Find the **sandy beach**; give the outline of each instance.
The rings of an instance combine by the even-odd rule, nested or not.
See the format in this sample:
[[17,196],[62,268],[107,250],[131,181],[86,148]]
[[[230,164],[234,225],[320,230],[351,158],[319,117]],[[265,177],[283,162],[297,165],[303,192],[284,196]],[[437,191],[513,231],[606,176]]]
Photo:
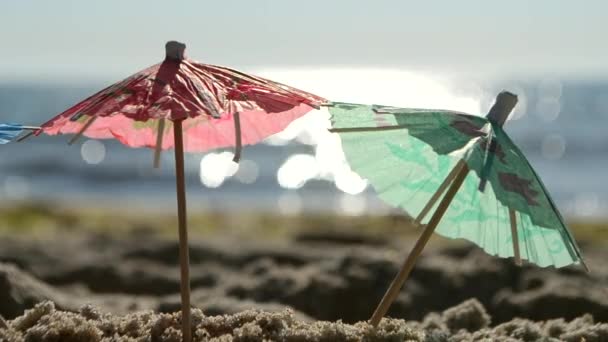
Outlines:
[[[473,340],[528,341],[604,341],[608,334],[608,310],[606,253],[599,245],[583,244],[591,271],[589,275],[579,268],[543,269],[530,265],[517,267],[509,260],[491,257],[468,243],[436,244],[426,250],[391,310],[377,330],[365,323],[414,240],[404,239],[396,241],[358,232],[300,232],[280,240],[196,235],[191,245],[191,269],[196,340],[283,341],[465,341]],[[178,244],[165,234],[141,228],[126,233],[110,235],[106,232],[44,234],[42,238],[33,239],[26,234],[5,236],[0,240],[0,313],[6,320],[6,327],[0,327],[0,340],[13,341],[172,341],[179,341],[179,275],[177,266]]]

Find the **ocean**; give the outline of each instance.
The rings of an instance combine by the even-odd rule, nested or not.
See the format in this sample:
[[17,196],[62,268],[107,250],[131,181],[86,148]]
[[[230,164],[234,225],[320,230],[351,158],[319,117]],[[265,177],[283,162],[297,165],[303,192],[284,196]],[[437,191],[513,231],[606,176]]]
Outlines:
[[[567,80],[553,78],[538,80],[489,81],[477,82],[473,93],[468,86],[453,92],[479,98],[480,108],[487,108],[496,92],[502,89],[514,89],[520,97],[520,105],[514,114],[514,119],[506,123],[505,129],[528,157],[563,213],[567,218],[602,219],[608,218],[608,183],[606,179],[608,165],[608,80]],[[175,207],[175,186],[172,151],[163,152],[161,170],[152,169],[153,150],[127,148],[114,141],[91,142],[84,138],[74,145],[66,145],[69,138],[40,136],[23,142],[0,146],[0,204],[5,205],[18,201],[31,200],[59,202],[65,205],[118,205],[136,210],[147,209],[173,211]],[[331,211],[351,215],[385,213],[390,210],[374,196],[373,190],[369,189],[358,195],[351,195],[340,190],[332,179],[321,171],[311,172],[298,179],[281,179],[281,173],[293,168],[314,164],[316,149],[314,145],[301,144],[296,141],[285,144],[261,144],[244,148],[244,163],[234,176],[226,179],[212,175],[201,177],[201,165],[215,165],[230,158],[228,154],[188,154],[185,160],[189,210],[258,211],[276,211],[286,213]],[[0,82],[0,122],[16,122],[31,125],[40,124],[102,87],[104,83]]]

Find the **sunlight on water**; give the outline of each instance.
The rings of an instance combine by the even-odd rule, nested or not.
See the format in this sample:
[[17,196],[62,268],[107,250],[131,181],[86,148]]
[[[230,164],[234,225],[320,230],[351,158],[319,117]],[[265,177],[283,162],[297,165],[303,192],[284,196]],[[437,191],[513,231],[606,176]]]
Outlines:
[[338,211],[346,215],[353,216],[357,216],[361,215],[365,213],[367,208],[366,198],[362,196],[355,196],[348,194],[342,194],[339,199],[338,206]]
[[238,169],[238,164],[232,161],[233,156],[234,156],[232,152],[221,152],[219,153],[210,153],[205,155],[200,162],[200,177],[201,183],[210,188],[216,188],[222,185],[225,180],[235,174]]
[[294,121],[284,130],[266,139],[264,142],[270,145],[284,145],[292,141],[296,141],[303,144],[311,145],[315,145],[326,136],[327,130],[330,128],[329,115],[328,111],[324,109],[318,111],[314,111]]
[[[470,96],[456,95],[451,89],[450,81],[429,76],[400,70],[378,69],[331,69],[299,70],[260,70],[257,74],[306,90],[335,101],[382,104],[406,107],[450,109],[474,114],[481,112],[481,99],[484,95],[482,89],[474,84]],[[334,183],[337,189],[352,195],[360,193],[367,187],[367,182],[350,170],[342,150],[339,136],[328,131],[330,127],[329,114],[326,108],[312,112],[295,121],[283,131],[265,140],[269,145],[284,145],[293,141],[304,144],[315,146],[315,154],[298,154],[290,156],[277,171],[277,183],[285,189],[299,189],[312,179],[326,180]],[[231,153],[208,153],[201,162],[201,182],[208,187],[218,187],[228,178],[236,173],[237,166],[230,164]],[[244,161],[235,177],[243,183],[253,183],[257,178],[257,164],[249,165]],[[361,205],[365,210],[365,205],[354,204],[352,197],[346,196],[340,210],[357,212]],[[284,206],[289,207],[287,203],[298,202],[290,198],[282,200]]]
[[317,69],[276,69],[258,70],[256,74],[306,90],[334,101],[354,102],[358,103],[379,104],[407,107],[436,108],[449,109],[471,113],[480,113],[480,99],[454,95],[448,86],[450,81],[423,74],[394,69],[346,68],[339,69],[325,68]]
[[280,186],[287,189],[297,189],[302,187],[306,182],[319,176],[319,171],[317,161],[314,156],[307,154],[294,154],[287,159],[279,169],[277,173],[277,180]]
[[105,158],[106,154],[106,150],[105,146],[102,141],[96,140],[88,140],[82,144],[81,149],[81,155],[84,161],[88,164],[96,165],[102,162]]
[[344,169],[334,174],[334,178],[335,184],[337,188],[347,194],[354,195],[360,193],[364,191],[368,185],[367,180],[363,179],[359,175],[348,168],[344,168]]
[[[366,69],[321,69],[317,70],[264,70],[259,73],[264,76],[310,91],[335,101],[383,104],[408,107],[442,108],[478,114],[481,110],[480,105],[483,94],[481,88],[477,87],[474,93],[477,98],[453,95],[446,82],[424,75],[398,70]],[[299,157],[295,159],[288,159],[279,170],[277,176],[281,186],[287,188],[300,188],[310,179],[322,179],[334,182],[338,189],[348,194],[356,194],[361,192],[367,187],[367,182],[351,171],[345,159],[341,146],[339,136],[328,132],[330,115],[326,108],[311,113],[294,122],[284,131],[268,139],[267,142],[274,145],[285,144],[291,140],[310,145],[316,145],[314,161],[311,157]]]
[[[333,181],[338,189],[349,194],[357,194],[365,190],[367,182],[351,170],[346,160],[341,147],[341,143],[338,135],[330,133],[326,128],[321,128],[317,130],[311,126],[304,127],[305,131],[312,131],[308,136],[311,144],[315,144],[315,155],[301,154],[290,156],[279,169],[277,173],[277,181],[281,187],[289,189],[297,189],[303,187],[307,181],[314,179]],[[309,114],[322,118],[326,121],[327,117],[320,112]]]
[[315,150],[315,155],[318,165],[320,173],[320,178],[334,182],[336,187],[345,193],[354,195],[364,191],[367,186],[367,182],[356,173],[351,170],[345,158],[341,145],[341,141],[338,134],[329,133],[327,130],[323,130],[318,139],[318,143]]

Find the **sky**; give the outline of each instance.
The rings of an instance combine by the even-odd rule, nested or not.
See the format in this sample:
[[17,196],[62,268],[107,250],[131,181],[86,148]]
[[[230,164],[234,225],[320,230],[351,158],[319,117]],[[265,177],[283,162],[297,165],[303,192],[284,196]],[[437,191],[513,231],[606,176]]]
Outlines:
[[79,79],[104,79],[125,76],[149,65],[159,62],[164,56],[164,43],[168,40],[178,40],[187,43],[189,56],[199,61],[236,67],[247,71],[260,69],[383,68],[453,74],[496,75],[502,76],[555,74],[569,76],[608,76],[608,47],[606,43],[608,2],[589,0],[582,2],[562,0],[462,1],[368,1],[346,0],[272,1],[197,1],[115,0],[93,1],[71,0],[1,0],[0,7],[0,80]]

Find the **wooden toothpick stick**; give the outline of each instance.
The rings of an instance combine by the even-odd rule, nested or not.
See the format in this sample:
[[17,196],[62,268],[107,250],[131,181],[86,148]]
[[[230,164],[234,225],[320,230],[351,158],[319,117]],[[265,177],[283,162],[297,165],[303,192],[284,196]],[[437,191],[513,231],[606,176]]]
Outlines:
[[425,206],[416,218],[415,223],[419,225],[441,196],[460,171],[462,167],[464,167],[465,162],[463,160],[459,160],[455,167],[450,172],[443,182],[432,196]]
[[393,303],[405,281],[413,268],[417,259],[421,253],[450,204],[463,182],[469,170],[465,162],[437,208],[428,224],[417,241],[414,247],[404,262],[399,272],[391,284],[371,318],[370,322],[373,326],[377,326],[388,310],[391,304]]
[[189,259],[188,237],[186,213],[186,198],[184,168],[184,156],[182,126],[182,121],[174,121],[175,160],[176,174],[176,182],[178,213],[179,247],[180,277],[180,283],[182,323],[182,328],[183,342],[191,342],[191,336],[190,294]]
[[158,122],[157,137],[154,156],[154,161],[153,165],[155,169],[160,167],[160,157],[162,149],[163,140],[165,124],[165,120],[166,119],[162,118],[158,120]]
[[242,135],[240,119],[240,115],[237,111],[233,116],[235,131],[235,151],[233,159],[233,161],[237,163],[240,161],[242,150]]
[[95,121],[97,118],[96,116],[92,116],[78,132],[78,133],[69,140],[68,145],[73,145],[83,134]]
[[519,242],[517,228],[516,213],[513,209],[509,208],[509,214],[511,230],[512,240],[514,252],[514,256],[515,262],[518,266],[522,266],[522,262],[520,254]]
[[34,131],[30,131],[20,137],[16,139],[16,142],[21,142],[25,140],[34,135]]
[[35,132],[41,129],[41,127],[35,126],[22,126],[23,129],[28,131],[27,133],[21,136],[16,139],[16,142],[21,142],[27,139],[35,134]]

